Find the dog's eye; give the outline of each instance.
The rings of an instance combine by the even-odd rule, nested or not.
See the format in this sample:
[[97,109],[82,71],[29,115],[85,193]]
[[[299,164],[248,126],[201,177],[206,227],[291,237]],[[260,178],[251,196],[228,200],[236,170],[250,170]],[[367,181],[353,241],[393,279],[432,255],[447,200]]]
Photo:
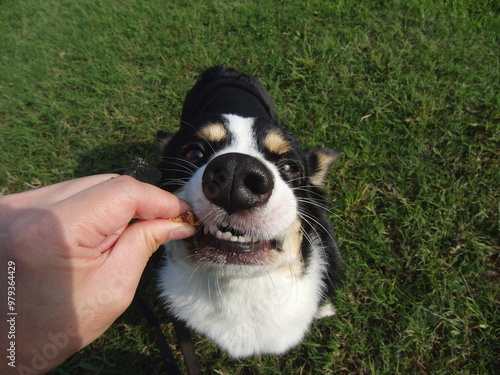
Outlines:
[[182,155],[187,159],[191,161],[196,161],[201,159],[204,155],[203,150],[200,149],[199,146],[191,146],[182,151]]
[[285,173],[290,174],[298,172],[299,170],[298,166],[294,163],[290,161],[285,161],[283,162],[282,162],[278,165],[279,169]]

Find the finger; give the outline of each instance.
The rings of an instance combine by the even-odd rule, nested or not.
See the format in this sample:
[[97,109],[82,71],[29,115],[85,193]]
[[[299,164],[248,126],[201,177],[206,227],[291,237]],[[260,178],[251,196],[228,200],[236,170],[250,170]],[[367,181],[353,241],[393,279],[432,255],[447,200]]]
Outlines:
[[[155,219],[157,220],[139,221],[129,226],[121,235],[107,255],[106,262],[106,269],[113,270],[127,273],[127,279],[131,284],[132,287],[136,287],[149,258],[162,244],[170,240],[175,240],[190,237],[196,233],[196,229],[188,224],[184,223],[178,223],[165,219]],[[123,279],[123,275],[121,275],[120,279]]]
[[12,194],[17,198],[12,200],[16,206],[11,208],[19,209],[27,207],[32,208],[39,208],[46,207],[66,199],[82,191],[118,176],[117,174],[99,174],[66,181],[59,183],[31,190],[18,194]]
[[146,219],[169,218],[180,215],[189,209],[189,205],[172,194],[149,184],[142,183],[128,176],[120,176],[114,179],[105,181],[81,192],[57,204],[53,207],[63,223],[77,223],[74,229],[78,232],[72,233],[72,238],[77,238],[80,246],[93,247],[102,241],[103,237],[117,232],[127,226],[132,218]]
[[156,220],[140,221],[136,222],[128,227],[122,234],[112,250],[116,254],[121,251],[130,255],[137,256],[133,253],[136,252],[147,259],[157,250],[159,246],[169,241],[182,239],[193,236],[196,232],[196,228],[186,223],[180,222],[173,222],[167,219],[154,219]]

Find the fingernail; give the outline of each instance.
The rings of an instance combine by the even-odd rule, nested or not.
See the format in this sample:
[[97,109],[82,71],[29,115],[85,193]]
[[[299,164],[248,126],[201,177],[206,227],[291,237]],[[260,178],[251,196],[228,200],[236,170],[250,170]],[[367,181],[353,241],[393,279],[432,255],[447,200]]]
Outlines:
[[194,236],[196,234],[197,230],[196,228],[188,224],[184,223],[175,223],[175,226],[171,231],[169,235],[169,240],[177,240],[186,238]]
[[189,203],[187,201],[180,199],[181,204],[181,208],[182,207],[184,211],[187,211],[191,209],[191,207]]

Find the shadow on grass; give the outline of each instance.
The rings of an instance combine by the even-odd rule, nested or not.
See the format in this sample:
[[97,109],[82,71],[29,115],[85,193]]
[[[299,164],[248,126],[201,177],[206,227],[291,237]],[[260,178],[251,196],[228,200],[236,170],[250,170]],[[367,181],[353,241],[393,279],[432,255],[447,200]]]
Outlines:
[[154,139],[146,141],[141,141],[121,143],[116,143],[104,144],[91,150],[85,150],[78,153],[78,160],[77,165],[74,171],[74,177],[80,177],[103,173],[109,173],[123,168],[127,168],[135,158],[140,157],[144,159],[149,163],[153,162],[155,153]]

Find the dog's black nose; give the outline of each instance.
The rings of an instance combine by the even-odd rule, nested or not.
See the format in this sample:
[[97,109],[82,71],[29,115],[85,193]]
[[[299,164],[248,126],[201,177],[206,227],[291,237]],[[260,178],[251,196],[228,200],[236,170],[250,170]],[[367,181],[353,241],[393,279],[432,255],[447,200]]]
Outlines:
[[206,167],[202,179],[202,186],[205,197],[216,205],[226,210],[228,214],[247,209],[264,204],[268,201],[274,187],[273,175],[265,165],[257,159],[248,155],[237,153],[227,153],[219,156],[210,161]]

